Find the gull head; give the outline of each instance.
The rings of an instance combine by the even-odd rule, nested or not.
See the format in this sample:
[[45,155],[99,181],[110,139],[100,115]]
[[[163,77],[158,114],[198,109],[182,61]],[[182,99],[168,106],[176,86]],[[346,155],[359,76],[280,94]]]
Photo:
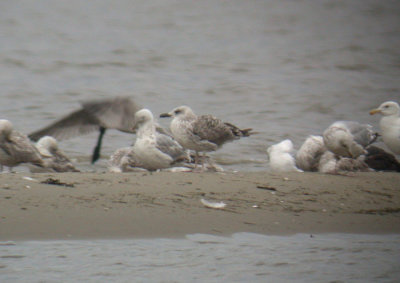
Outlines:
[[4,138],[8,138],[12,132],[13,128],[13,127],[12,123],[8,120],[2,119],[0,119],[0,136]]
[[52,153],[56,152],[58,149],[58,144],[56,139],[50,136],[45,136],[41,138],[40,139],[36,144],[37,149],[39,150],[40,154],[47,157],[51,157],[52,155]]
[[153,115],[151,111],[147,109],[141,109],[135,113],[135,123],[133,127],[133,129],[135,129],[139,128],[143,125],[154,120]]
[[182,118],[186,118],[195,117],[195,115],[193,111],[190,107],[184,105],[174,108],[171,112],[167,113],[164,113],[160,114],[160,118],[171,117],[176,118],[174,117]]
[[389,101],[382,103],[379,107],[370,111],[370,115],[373,115],[379,113],[383,115],[384,116],[388,116],[397,115],[397,117],[400,113],[400,109],[399,104],[393,101]]

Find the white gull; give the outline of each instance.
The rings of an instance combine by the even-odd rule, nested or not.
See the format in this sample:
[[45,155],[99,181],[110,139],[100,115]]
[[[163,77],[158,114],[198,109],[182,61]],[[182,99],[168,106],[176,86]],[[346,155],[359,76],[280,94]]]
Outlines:
[[310,135],[305,141],[297,152],[296,155],[296,164],[299,169],[306,171],[318,171],[318,167],[319,161],[323,153],[327,150],[324,144],[323,137],[319,136]]
[[295,164],[295,160],[292,155],[294,150],[293,147],[293,143],[288,139],[287,139],[275,144],[268,147],[267,151],[269,158],[269,162],[271,170],[275,172],[304,172],[297,168]]
[[380,121],[380,125],[381,133],[383,141],[388,148],[394,153],[398,155],[400,154],[400,109],[399,104],[393,101],[388,101],[383,103],[376,109],[371,110],[370,113],[372,115],[379,113],[383,115]]
[[134,153],[142,167],[151,171],[170,167],[175,163],[188,158],[188,154],[182,146],[170,136],[156,132],[156,129],[153,115],[149,109],[142,109],[135,114],[135,118],[137,131],[137,137],[133,149]]
[[356,158],[361,155],[366,153],[365,147],[366,147],[375,141],[378,135],[372,130],[372,126],[367,124],[361,124],[357,122],[351,121],[337,121],[332,124],[324,131],[323,136],[324,143],[327,149],[339,156]]

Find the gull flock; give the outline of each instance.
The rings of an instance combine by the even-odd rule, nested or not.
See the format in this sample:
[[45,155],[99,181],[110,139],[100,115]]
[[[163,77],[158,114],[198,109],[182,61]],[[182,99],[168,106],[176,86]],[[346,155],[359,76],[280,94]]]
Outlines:
[[[80,172],[64,152],[59,148],[57,139],[62,140],[95,131],[100,132],[92,156],[92,164],[99,159],[103,136],[108,128],[136,134],[136,138],[133,145],[118,149],[111,156],[108,162],[110,172],[125,172],[165,170],[174,172],[187,171],[197,172],[212,171],[224,171],[205,153],[216,151],[229,142],[255,134],[251,128],[241,129],[230,123],[221,120],[212,115],[198,115],[188,106],[179,106],[169,112],[160,114],[159,118],[172,118],[169,129],[165,129],[160,126],[151,111],[140,107],[127,97],[118,97],[111,99],[83,102],[81,108],[47,126],[28,135],[24,135],[15,129],[10,121],[4,119],[0,120],[0,166],[1,172],[6,166],[12,173],[12,168],[21,164],[27,164],[31,172]],[[400,164],[395,156],[400,154],[400,105],[393,101],[383,102],[378,108],[370,110],[370,115],[381,114],[379,133],[374,131],[371,125],[350,121],[336,121],[323,131],[320,136],[310,135],[296,152],[291,140],[284,140],[267,148],[266,154],[269,160],[269,170],[276,172],[302,172],[307,171],[334,174],[361,171],[400,171]],[[391,153],[372,144],[379,139],[382,140]]]

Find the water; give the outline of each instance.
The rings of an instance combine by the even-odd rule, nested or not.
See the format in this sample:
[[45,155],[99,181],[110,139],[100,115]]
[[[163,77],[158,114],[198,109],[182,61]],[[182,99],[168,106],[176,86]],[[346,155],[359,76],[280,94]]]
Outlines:
[[0,243],[0,282],[7,282],[398,282],[400,275],[400,235],[361,235],[337,234],[315,235],[298,234],[291,236],[266,236],[248,233],[239,233],[229,237],[221,237],[201,234],[189,235],[183,239],[90,240]]
[[[212,114],[243,127],[253,127],[260,134],[226,145],[213,156],[228,169],[251,171],[267,169],[265,151],[267,146],[286,138],[292,139],[297,149],[309,134],[319,134],[334,121],[339,119],[354,120],[378,125],[378,117],[369,117],[368,110],[387,100],[400,100],[400,17],[399,1],[375,1],[371,0],[343,1],[234,0],[230,1],[177,1],[171,0],[141,1],[122,0],[114,1],[0,1],[0,112],[2,117],[9,119],[22,131],[29,133],[76,109],[80,100],[131,94],[138,103],[151,109],[156,115],[183,104],[189,105],[199,114]],[[135,137],[110,130],[104,141],[103,160],[95,167],[89,167],[89,157],[97,137],[96,133],[62,142],[61,147],[86,170],[105,170],[105,160],[115,149],[131,144]],[[167,126],[169,121],[162,120],[163,125]]]

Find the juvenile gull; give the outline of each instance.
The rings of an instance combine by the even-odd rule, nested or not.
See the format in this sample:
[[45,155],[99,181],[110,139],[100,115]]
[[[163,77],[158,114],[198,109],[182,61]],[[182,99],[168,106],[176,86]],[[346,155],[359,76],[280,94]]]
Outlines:
[[215,151],[225,143],[242,137],[246,137],[250,135],[252,129],[244,129],[242,130],[232,124],[224,122],[211,115],[196,116],[190,107],[186,106],[181,106],[174,109],[170,112],[161,114],[160,117],[174,117],[170,125],[170,129],[175,139],[185,148],[193,150],[196,152],[195,164],[197,165],[198,161],[198,152],[206,152]]
[[268,147],[267,151],[269,158],[269,162],[271,170],[275,172],[304,172],[298,169],[295,164],[295,160],[292,154],[294,150],[293,147],[293,143],[288,139],[287,139],[275,144]]
[[12,168],[22,163],[31,163],[38,166],[42,167],[45,165],[41,157],[39,152],[36,148],[30,141],[27,136],[13,129],[13,126],[11,122],[7,120],[0,120],[0,168],[2,172],[4,166],[8,166],[11,173]]
[[380,125],[381,133],[383,141],[390,150],[394,153],[398,155],[400,154],[400,109],[399,104],[393,101],[388,101],[383,103],[376,109],[371,110],[370,113],[372,115],[379,113],[383,115],[380,121]]
[[128,97],[116,97],[111,99],[94,100],[83,102],[81,109],[75,111],[55,122],[41,129],[30,134],[29,138],[34,141],[38,141],[42,136],[52,136],[58,140],[62,140],[89,133],[95,131],[99,131],[98,140],[92,156],[92,163],[96,162],[100,156],[101,143],[104,135],[107,129],[116,129],[122,131],[122,132],[133,133],[132,125],[134,124],[134,115],[140,108]]
[[394,155],[388,152],[387,152],[381,148],[374,146],[369,146],[367,149],[368,152],[365,158],[365,163],[371,168],[378,171],[393,171],[400,172],[400,164],[399,162]]
[[116,173],[127,172],[144,171],[142,170],[147,171],[146,169],[142,169],[143,165],[139,162],[138,158],[134,152],[133,147],[125,147],[123,148],[117,149],[111,156],[108,162],[108,170],[111,172]]
[[176,162],[186,159],[188,155],[186,151],[179,143],[169,136],[158,132],[156,132],[154,118],[151,112],[147,109],[142,109],[135,114],[135,118],[137,131],[137,135],[135,143],[133,147],[133,151],[142,167],[148,170],[152,171],[169,167]]
[[372,126],[367,124],[361,124],[357,122],[351,121],[337,121],[331,125],[324,131],[323,136],[324,143],[327,149],[340,156],[356,158],[361,155],[366,153],[365,147],[366,147],[375,141],[378,135],[378,134],[372,131]]
[[322,173],[333,174],[345,174],[349,172],[367,172],[372,171],[364,161],[365,156],[360,156],[356,159],[352,158],[339,156],[330,151],[326,151],[321,157],[319,162],[318,171]]
[[297,152],[296,155],[296,164],[299,169],[306,171],[311,171],[313,172],[318,171],[318,167],[319,161],[323,153],[327,150],[324,144],[323,137],[319,136],[310,135],[305,141]]
[[35,166],[30,167],[31,172],[81,172],[75,168],[71,161],[66,155],[59,147],[56,139],[50,136],[45,136],[41,138],[35,145],[39,152],[45,164],[45,168],[39,168]]

